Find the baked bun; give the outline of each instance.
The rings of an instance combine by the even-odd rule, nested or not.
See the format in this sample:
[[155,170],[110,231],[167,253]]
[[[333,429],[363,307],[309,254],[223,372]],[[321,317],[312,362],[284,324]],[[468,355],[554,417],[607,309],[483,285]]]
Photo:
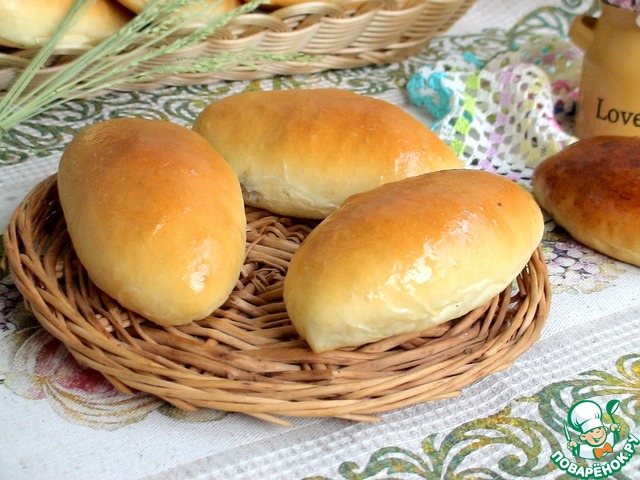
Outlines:
[[[309,0],[270,0],[269,2],[261,6],[262,9],[267,10],[275,10],[275,9],[287,7],[309,2]],[[314,0],[320,2],[340,5],[348,3],[348,0]],[[246,4],[250,0],[245,0]]]
[[[75,0],[3,0],[0,4],[0,45],[15,48],[37,48],[45,44],[52,36],[68,11],[73,4]],[[133,14],[114,0],[96,0],[85,13],[80,13],[75,24],[71,26],[69,30],[59,43],[59,47],[80,47],[94,45],[117,32],[132,18]]]
[[205,137],[230,164],[240,179],[246,203],[283,215],[321,219],[336,209],[348,196],[403,178],[443,169],[462,168],[462,163],[448,146],[422,123],[398,107],[381,100],[338,89],[312,89],[305,90],[255,91],[234,95],[211,104],[197,118],[193,128]]
[[71,239],[80,261],[95,284],[122,305],[161,325],[178,325],[205,317],[226,300],[236,283],[243,265],[245,250],[246,220],[239,182],[233,171],[205,140],[189,129],[163,121],[136,119],[117,119],[87,127],[70,142],[60,161],[58,179],[60,201]]
[[[242,4],[242,0],[206,0],[206,2],[194,2],[194,5],[186,5],[175,11],[182,14],[187,13],[196,13],[203,10],[210,4],[216,4],[209,9],[208,9],[204,19],[201,18],[193,23],[204,23],[205,20],[211,17],[211,14],[217,14],[229,12]],[[152,0],[119,0],[117,1],[133,12],[140,13],[148,7],[152,2]]]
[[640,267],[640,137],[614,136],[596,136],[579,141],[541,162],[535,169],[532,180],[534,194],[542,207],[576,240],[589,247],[614,258]]
[[284,298],[288,313],[297,331],[316,352],[351,346],[357,346],[399,334],[419,332],[460,316],[485,304],[507,287],[522,270],[541,241],[544,224],[540,209],[530,194],[515,183],[499,175],[482,171],[460,169],[435,172],[390,183],[352,197],[314,229],[294,255],[284,282]]

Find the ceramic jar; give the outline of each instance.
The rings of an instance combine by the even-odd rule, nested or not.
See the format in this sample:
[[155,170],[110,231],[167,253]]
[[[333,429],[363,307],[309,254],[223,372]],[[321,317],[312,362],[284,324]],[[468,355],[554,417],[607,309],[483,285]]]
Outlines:
[[637,22],[638,13],[601,2],[602,12],[598,18],[585,15],[574,18],[569,33],[570,38],[584,53],[584,61],[580,84],[576,114],[575,133],[581,138],[599,135],[615,135],[636,136],[640,135],[640,27]]

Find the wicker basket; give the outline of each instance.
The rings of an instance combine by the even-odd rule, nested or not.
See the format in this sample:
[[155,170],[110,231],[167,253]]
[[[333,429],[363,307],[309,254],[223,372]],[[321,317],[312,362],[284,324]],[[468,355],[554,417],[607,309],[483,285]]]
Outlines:
[[[302,53],[314,56],[314,60],[309,62],[274,61],[257,65],[258,68],[232,64],[228,69],[206,73],[171,75],[157,77],[147,82],[120,84],[117,90],[137,90],[154,88],[164,85],[184,85],[210,83],[220,80],[242,80],[262,78],[280,74],[288,75],[359,67],[374,64],[385,64],[401,60],[420,51],[432,37],[445,32],[474,4],[475,0],[368,0],[349,3],[341,6],[333,3],[315,2],[302,3],[270,12],[262,12],[240,15],[199,45],[170,56],[155,59],[153,64],[169,64],[182,57],[199,58],[219,53],[252,49],[265,53],[289,54]],[[0,51],[0,91],[7,90],[28,64],[35,51]],[[30,86],[36,86],[60,69],[82,51],[79,50],[62,50],[55,52],[50,63],[37,74]],[[143,63],[137,71],[145,71],[147,67]]]
[[243,413],[285,425],[289,423],[281,417],[336,417],[354,420],[373,420],[375,414],[422,402],[456,396],[462,388],[495,371],[506,368],[538,339],[549,312],[550,290],[545,262],[540,247],[511,286],[484,306],[460,318],[418,334],[397,336],[355,349],[342,349],[315,355],[299,337],[288,318],[282,298],[282,282],[291,257],[314,225],[256,209],[247,208],[248,226],[247,257],[239,282],[226,304],[208,318],[184,326],[161,328],[122,308],[89,281],[70,244],[58,199],[55,175],[38,185],[15,211],[4,237],[7,262],[27,306],[49,332],[65,344],[80,363],[99,371],[120,391],[130,393],[137,390],[155,395],[186,411],[207,408]]

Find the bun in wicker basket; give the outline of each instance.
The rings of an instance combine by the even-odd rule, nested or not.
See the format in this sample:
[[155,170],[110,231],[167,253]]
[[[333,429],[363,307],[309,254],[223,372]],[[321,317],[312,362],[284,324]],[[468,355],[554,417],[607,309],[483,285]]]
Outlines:
[[[162,74],[143,82],[123,83],[117,86],[117,90],[135,90],[156,88],[165,85],[186,85],[210,83],[220,80],[244,80],[268,77],[280,74],[288,75],[317,72],[332,69],[354,68],[374,64],[385,64],[401,60],[419,52],[431,38],[446,31],[474,4],[476,0],[368,0],[343,3],[305,2],[274,10],[239,15],[204,41],[193,47],[153,59],[152,64],[143,62],[129,73],[145,72],[152,65],[171,64],[184,58],[201,58],[222,53],[252,50],[259,52],[285,55],[299,53],[313,56],[313,60],[306,62],[282,61],[277,60],[261,62],[256,66],[230,65],[226,69],[200,73]],[[0,91],[7,90],[27,66],[35,51],[0,49]],[[81,53],[81,49],[60,49],[51,57],[50,62],[37,73],[29,87],[35,87],[57,72]],[[138,53],[144,55],[144,49]]]
[[38,185],[16,210],[4,235],[6,257],[17,287],[31,310],[46,329],[65,344],[79,362],[102,373],[121,392],[145,391],[187,411],[209,408],[242,413],[286,425],[285,417],[334,417],[371,422],[379,413],[423,402],[457,396],[462,388],[493,372],[505,369],[537,340],[548,315],[550,298],[549,279],[540,247],[512,285],[486,305],[462,317],[418,334],[397,336],[354,349],[341,349],[315,355],[298,335],[289,320],[282,298],[282,283],[293,253],[316,224],[287,217],[280,217],[263,210],[247,208],[248,232],[246,261],[236,288],[225,304],[206,319],[178,327],[160,327],[123,308],[93,285],[73,252],[58,201],[55,175]]

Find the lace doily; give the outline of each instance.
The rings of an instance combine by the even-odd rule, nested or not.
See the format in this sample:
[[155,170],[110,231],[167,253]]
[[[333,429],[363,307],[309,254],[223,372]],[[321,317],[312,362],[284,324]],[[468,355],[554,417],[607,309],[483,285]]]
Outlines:
[[407,87],[411,103],[427,110],[434,119],[432,129],[455,150],[470,168],[480,168],[505,175],[516,181],[529,179],[533,168],[543,159],[560,150],[577,139],[571,132],[582,62],[582,53],[568,41],[555,37],[537,37],[483,62],[470,51],[450,56],[435,63],[422,66],[409,80]]

